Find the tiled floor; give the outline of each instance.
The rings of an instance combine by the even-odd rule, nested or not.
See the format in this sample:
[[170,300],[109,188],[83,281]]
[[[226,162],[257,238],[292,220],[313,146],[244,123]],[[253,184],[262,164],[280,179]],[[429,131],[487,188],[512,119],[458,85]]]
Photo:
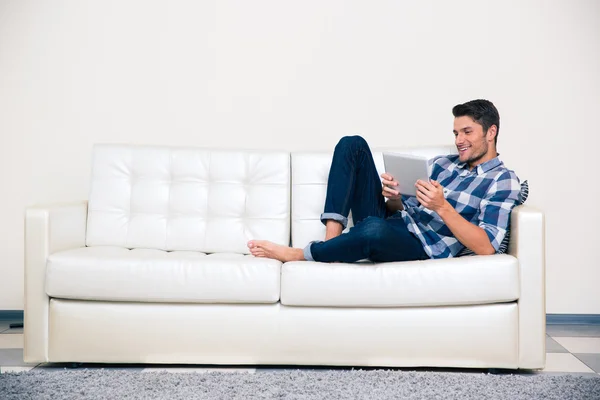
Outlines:
[[[546,368],[535,373],[554,373],[580,375],[600,375],[600,325],[548,325],[546,343]],[[9,322],[0,321],[0,373],[11,371],[26,371],[36,368],[43,368],[49,370],[61,370],[69,365],[62,364],[28,364],[23,362],[23,329],[9,329]],[[137,370],[143,372],[166,371],[183,373],[212,371],[216,370],[226,372],[245,372],[252,373],[274,369],[273,367],[263,368],[237,368],[233,367],[213,368],[198,368],[187,365],[176,366],[168,365],[128,365],[82,364],[80,368],[114,368],[132,370]],[[527,371],[523,373],[531,373]]]

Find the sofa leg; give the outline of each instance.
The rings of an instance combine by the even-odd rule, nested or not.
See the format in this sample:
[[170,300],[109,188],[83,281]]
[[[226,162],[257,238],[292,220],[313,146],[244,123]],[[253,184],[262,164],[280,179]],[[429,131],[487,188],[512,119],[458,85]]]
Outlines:
[[497,375],[508,374],[512,374],[516,372],[517,370],[512,369],[494,368],[489,368],[488,371],[489,374]]

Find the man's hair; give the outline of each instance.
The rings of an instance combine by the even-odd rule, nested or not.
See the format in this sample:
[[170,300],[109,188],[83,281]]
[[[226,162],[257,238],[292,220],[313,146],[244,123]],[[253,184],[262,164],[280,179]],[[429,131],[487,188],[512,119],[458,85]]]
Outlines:
[[491,101],[479,99],[467,102],[463,104],[456,105],[452,110],[454,117],[468,116],[483,127],[484,136],[492,125],[496,125],[496,130],[495,143],[496,145],[499,131],[499,115],[498,111]]

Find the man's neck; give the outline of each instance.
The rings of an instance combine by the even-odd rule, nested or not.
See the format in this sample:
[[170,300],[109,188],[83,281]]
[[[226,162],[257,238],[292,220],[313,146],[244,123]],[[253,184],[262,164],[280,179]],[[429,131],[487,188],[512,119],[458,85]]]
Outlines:
[[478,166],[499,156],[495,149],[491,149],[493,150],[488,151],[486,155],[482,158],[473,163],[468,163],[468,166],[469,170],[472,170]]

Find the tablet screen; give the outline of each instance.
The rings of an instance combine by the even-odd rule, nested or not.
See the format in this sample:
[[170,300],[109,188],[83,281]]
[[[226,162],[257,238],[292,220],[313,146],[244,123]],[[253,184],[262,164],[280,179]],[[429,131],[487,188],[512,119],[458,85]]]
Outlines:
[[383,153],[385,172],[390,173],[399,184],[398,189],[402,195],[416,196],[416,189],[415,184],[418,179],[428,181],[430,176],[429,169],[429,159],[425,157],[395,153]]

